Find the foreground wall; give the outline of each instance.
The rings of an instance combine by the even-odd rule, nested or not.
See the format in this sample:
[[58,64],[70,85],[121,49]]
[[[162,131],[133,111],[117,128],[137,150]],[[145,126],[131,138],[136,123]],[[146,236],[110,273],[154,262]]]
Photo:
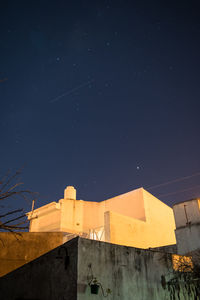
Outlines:
[[76,238],[55,249],[14,271],[0,278],[0,299],[3,300],[77,300],[77,244],[78,240]]
[[[175,275],[172,266],[173,257],[171,254],[122,246],[101,242],[83,239],[79,239],[78,244],[78,289],[77,300],[97,300],[104,299],[106,295],[109,300],[131,300],[135,299],[140,300],[194,300],[200,299],[195,293],[195,289],[189,287],[183,282],[172,285],[169,284]],[[89,283],[93,278],[95,278],[101,286],[97,295],[91,294]]]
[[55,248],[63,243],[63,233],[60,232],[56,233],[38,233],[40,232],[32,233],[25,232],[18,234],[20,233],[12,233],[2,232],[0,235],[0,277],[14,270],[49,251]]
[[[168,284],[173,282],[174,275],[172,267],[172,255],[165,253],[116,245],[79,238],[76,238],[26,264],[20,268],[0,278],[0,299],[3,300],[96,300],[104,299],[105,295],[109,300],[131,300],[135,299],[140,300],[199,300],[193,287],[188,288],[181,278],[181,284],[175,282],[175,285]],[[91,294],[90,283],[94,277],[101,286],[98,294]]]

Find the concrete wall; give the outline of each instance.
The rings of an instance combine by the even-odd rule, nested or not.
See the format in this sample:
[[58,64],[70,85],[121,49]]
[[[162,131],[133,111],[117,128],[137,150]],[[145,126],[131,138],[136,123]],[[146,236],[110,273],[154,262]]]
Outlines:
[[135,219],[121,215],[111,211],[107,212],[106,211],[105,218],[106,223],[105,226],[106,242],[115,243],[115,244],[144,248],[149,248],[149,246],[154,244],[152,242],[153,238],[150,234],[149,236],[148,230],[149,226],[146,223],[146,222]]
[[82,232],[83,224],[83,201],[79,200],[62,199],[59,202],[61,206],[61,215],[60,230],[62,231],[76,233]]
[[159,247],[151,248],[149,249],[152,250],[162,252],[174,254],[177,254],[177,245],[175,244],[173,245]]
[[175,225],[173,213],[172,209],[166,205],[149,193],[143,189],[140,189],[136,191],[142,192],[142,199],[144,199],[144,203],[146,215],[146,221],[138,220],[140,219],[133,218],[117,213],[113,211],[109,211],[105,213],[105,241],[116,244],[142,248],[158,247],[175,244],[176,240],[174,231],[175,229]]
[[152,246],[150,245],[149,247],[156,247],[169,245],[174,244],[176,244],[176,240],[175,233],[174,231],[176,227],[172,208],[162,202],[147,191],[143,189],[143,193],[144,201],[146,216],[146,221],[149,226],[149,234],[152,238]]
[[104,212],[108,211],[112,211],[119,214],[133,218],[145,221],[146,219],[146,214],[144,206],[143,192],[143,188],[139,188],[130,192],[111,198],[105,201],[102,201],[101,204],[104,208]]
[[176,224],[176,228],[175,232],[177,241],[177,249],[179,254],[186,254],[193,251],[200,249],[200,200],[198,199],[195,199],[183,202],[174,205],[173,208],[175,219]]
[[112,211],[119,214],[142,220],[145,220],[144,202],[143,199],[142,188],[136,190],[114,197],[101,202],[93,202],[83,201],[83,231],[87,233],[89,229],[95,229],[101,227],[105,225],[104,220],[104,213],[108,211]]
[[[104,299],[104,296],[111,300],[147,300],[151,299],[156,300],[198,300],[193,287],[190,294],[184,284],[181,286],[177,284],[171,288],[168,284],[173,277],[172,262],[172,256],[165,253],[134,248],[79,238],[76,238],[30,262],[18,269],[0,278],[0,299],[3,300],[68,300],[97,300]],[[94,276],[102,287],[97,295],[91,294],[89,283]],[[107,294],[108,290],[112,293]]]
[[3,300],[77,300],[77,253],[78,247],[76,238],[40,257],[18,269],[0,278],[0,299]]
[[[121,246],[102,242],[80,239],[79,238],[78,253],[78,291],[77,300],[99,300],[105,297],[107,288],[112,292],[106,298],[112,300],[150,300],[148,299],[157,300],[191,300],[198,299],[194,293],[189,294],[189,289],[180,284],[175,287],[168,286],[169,280],[173,277],[172,262],[172,256],[169,254],[153,251]],[[93,275],[102,286],[104,293],[104,297],[101,288],[99,291],[98,295],[91,294],[89,283]]]
[[4,232],[0,232],[0,277],[14,270],[49,251],[55,248],[63,243],[63,233],[59,232],[60,233],[31,233],[25,232],[18,234]]
[[30,219],[30,224],[29,231],[32,232],[47,232],[60,231],[61,214],[60,205],[59,203],[53,202],[34,210],[33,213],[31,211],[28,215],[29,221]]
[[151,227],[151,223],[146,223],[146,222],[131,218],[112,212],[107,212],[108,216],[106,218],[108,222],[106,227],[106,242],[109,242],[121,245],[143,248],[143,249],[147,248],[158,247],[169,244],[174,244],[175,240],[175,235],[171,239],[169,232],[162,231],[162,227],[158,227],[160,226],[154,222]]
[[88,232],[88,230],[104,226],[104,207],[102,204],[102,202],[93,202],[83,201],[84,208],[83,211],[83,230],[84,232]]
[[120,213],[126,216],[138,219],[145,220],[145,215],[142,188],[135,190],[115,197],[101,202],[92,202],[80,200],[66,198],[59,200],[59,203],[53,202],[42,207],[37,209],[35,209],[33,213],[29,213],[29,217],[31,220],[30,232],[38,231],[60,231],[76,233],[83,232],[89,232],[89,230],[104,226],[104,212],[111,210],[117,213]]
[[192,200],[191,200],[179,203],[174,205],[173,208],[174,215],[176,224],[176,228],[184,227],[190,224],[193,224],[200,223],[200,208],[199,204],[200,200],[196,199]]
[[175,231],[176,235],[177,243],[177,253],[183,255],[199,249],[200,249],[200,225],[192,225],[182,228],[180,228]]

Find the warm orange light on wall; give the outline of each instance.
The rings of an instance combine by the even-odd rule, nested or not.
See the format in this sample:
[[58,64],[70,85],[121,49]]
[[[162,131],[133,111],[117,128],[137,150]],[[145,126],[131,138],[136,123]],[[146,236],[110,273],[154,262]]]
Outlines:
[[200,211],[200,199],[198,199],[198,203],[199,209]]
[[188,256],[184,256],[173,254],[172,257],[173,268],[175,271],[184,272],[191,272],[193,270],[193,266],[192,257]]

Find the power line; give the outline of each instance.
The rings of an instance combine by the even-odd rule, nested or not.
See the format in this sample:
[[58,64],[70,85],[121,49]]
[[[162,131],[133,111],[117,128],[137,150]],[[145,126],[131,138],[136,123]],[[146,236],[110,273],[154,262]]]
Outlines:
[[193,186],[193,187],[182,190],[180,190],[176,192],[169,193],[165,194],[160,194],[157,196],[161,197],[164,197],[165,195],[165,197],[170,195],[174,195],[180,193],[188,191],[198,187],[200,187],[200,185],[195,185],[197,186]]
[[200,176],[200,172],[187,176],[175,179],[175,180],[170,181],[166,182],[156,185],[148,187],[147,188],[148,190],[156,188],[163,186],[164,186],[174,183],[182,181],[196,176]]

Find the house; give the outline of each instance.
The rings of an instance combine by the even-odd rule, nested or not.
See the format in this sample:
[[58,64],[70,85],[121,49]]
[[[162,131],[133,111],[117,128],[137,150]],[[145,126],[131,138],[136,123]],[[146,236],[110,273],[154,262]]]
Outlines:
[[64,232],[69,239],[75,235],[116,244],[142,248],[159,247],[174,244],[176,244],[175,233],[175,223],[172,209],[144,189],[140,188],[118,196],[99,202],[76,200],[76,191],[74,187],[68,186],[64,192],[64,198],[56,202],[52,202],[33,211],[28,213],[28,218],[30,221],[30,232]]
[[[177,246],[179,255],[199,248],[199,241],[194,240],[199,237],[199,200],[195,199],[174,205],[173,210],[142,188],[99,202],[76,200],[76,190],[72,187],[66,187],[63,200],[56,201],[27,213],[30,221],[30,232],[22,233],[20,238],[16,239],[12,233],[0,233],[0,240],[2,241],[0,255],[0,300],[58,300],[62,299],[79,300],[109,299],[114,300],[150,299],[157,300],[163,299],[168,300],[200,300],[200,278],[193,271],[193,262],[190,257],[177,255]],[[174,232],[175,227],[174,216],[176,221],[176,229],[177,245]]]

